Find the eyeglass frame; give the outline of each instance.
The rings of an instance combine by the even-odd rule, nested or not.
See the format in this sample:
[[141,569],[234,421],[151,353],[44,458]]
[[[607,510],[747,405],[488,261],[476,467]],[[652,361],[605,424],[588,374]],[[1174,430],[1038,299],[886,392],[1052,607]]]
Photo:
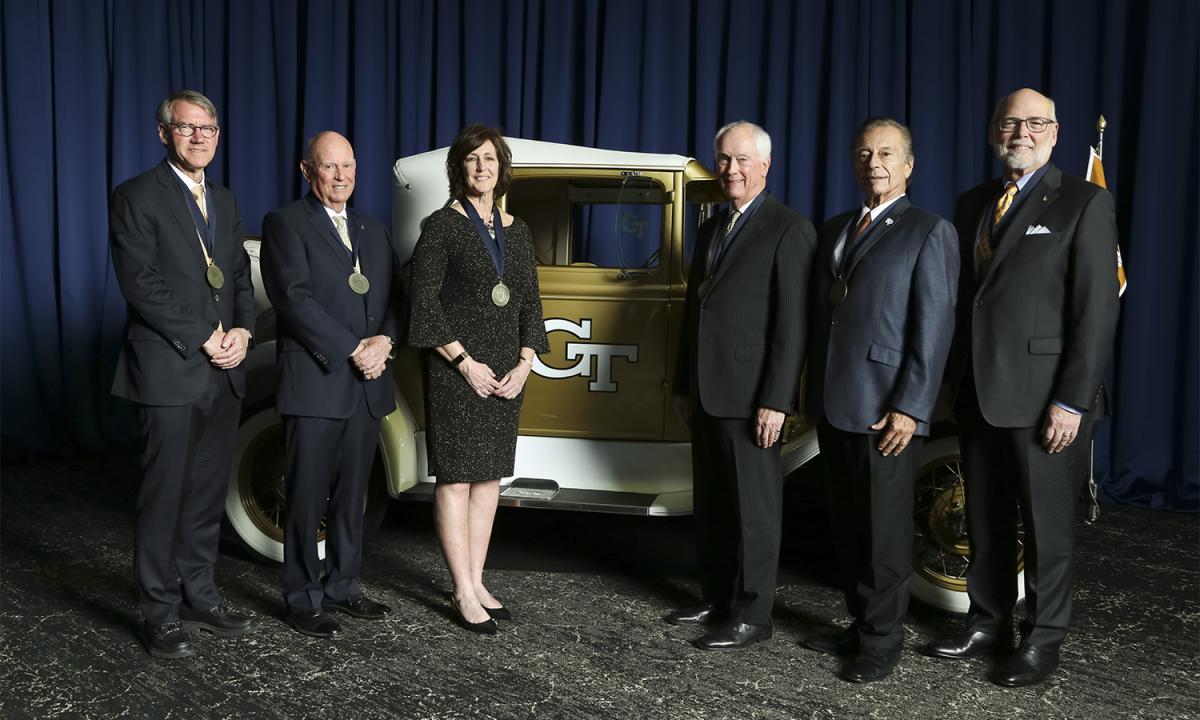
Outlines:
[[[211,139],[215,137],[219,134],[221,128],[217,125],[194,125],[190,123],[160,123],[165,127],[171,128],[182,137],[192,137],[198,129],[200,132],[200,136],[205,139]],[[211,129],[211,134],[206,134],[207,129]],[[187,128],[187,132],[182,131]]]
[[[1058,121],[1051,118],[1041,117],[1017,118],[1019,117],[1009,117],[997,119],[994,123],[997,129],[1003,132],[1017,132],[1023,123],[1031,133],[1038,134],[1044,132],[1054,125],[1058,125]],[[1030,123],[1033,121],[1039,121],[1045,124],[1041,129],[1035,129]],[[1013,126],[1009,129],[1003,125],[1008,122],[1012,122]]]

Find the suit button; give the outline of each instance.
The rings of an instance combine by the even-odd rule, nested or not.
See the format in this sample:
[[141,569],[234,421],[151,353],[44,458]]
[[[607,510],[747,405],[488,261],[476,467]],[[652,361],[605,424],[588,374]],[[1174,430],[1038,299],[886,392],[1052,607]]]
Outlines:
[[982,307],[983,303],[983,301],[982,300],[978,300],[975,302],[975,306],[978,307]]
[[834,320],[832,321],[831,322],[831,326],[837,327],[838,321]]
[[703,302],[705,303],[701,303],[701,309],[707,309],[708,306],[707,302]]

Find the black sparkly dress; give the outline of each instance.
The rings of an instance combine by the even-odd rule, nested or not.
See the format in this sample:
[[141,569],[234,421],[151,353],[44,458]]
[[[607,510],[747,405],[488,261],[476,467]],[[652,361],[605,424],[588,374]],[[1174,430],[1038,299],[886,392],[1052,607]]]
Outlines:
[[431,348],[422,353],[429,473],[440,483],[490,480],[513,475],[517,432],[523,393],[512,400],[495,397],[479,398],[456,368],[431,349],[458,340],[474,360],[487,364],[499,379],[519,362],[520,347],[529,347],[541,354],[549,350],[540,300],[533,243],[528,226],[518,218],[504,229],[506,240],[503,282],[512,293],[508,304],[498,308],[490,297],[499,277],[488,250],[471,221],[452,207],[443,207],[427,218],[413,253],[411,315],[408,342],[414,347]]

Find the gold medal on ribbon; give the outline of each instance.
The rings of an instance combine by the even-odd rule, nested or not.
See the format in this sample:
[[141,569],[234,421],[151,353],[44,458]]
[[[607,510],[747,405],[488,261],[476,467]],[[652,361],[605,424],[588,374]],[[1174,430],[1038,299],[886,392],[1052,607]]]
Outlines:
[[348,279],[349,285],[353,292],[360,295],[364,295],[370,290],[370,283],[366,276],[356,271],[351,274]]
[[224,276],[222,270],[214,263],[210,262],[207,267],[206,272],[206,278],[209,285],[215,289],[219,289],[223,287],[224,283]]
[[498,281],[491,291],[491,298],[493,303],[498,307],[503,307],[507,305],[510,299],[510,291],[502,281]]
[[848,285],[845,279],[839,277],[830,288],[829,295],[830,302],[836,305],[844,302],[848,294]]

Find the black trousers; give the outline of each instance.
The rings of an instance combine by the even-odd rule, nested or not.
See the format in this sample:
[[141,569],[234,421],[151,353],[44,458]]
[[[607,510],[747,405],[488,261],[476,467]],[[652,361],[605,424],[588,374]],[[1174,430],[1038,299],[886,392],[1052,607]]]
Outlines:
[[769,624],[775,595],[781,532],[782,488],[779,443],[765,450],[755,444],[753,419],[713,417],[699,410],[692,420],[693,495],[697,558],[700,571],[702,597],[734,620],[757,625]]
[[972,391],[969,403],[959,403],[960,444],[966,481],[967,524],[972,560],[967,573],[969,602],[968,626],[987,632],[1007,631],[1017,597],[1016,569],[1018,549],[1017,520],[1023,522],[1026,606],[1021,628],[1022,639],[1033,645],[1053,650],[1063,642],[1070,619],[1076,503],[1086,479],[1094,421],[1085,414],[1075,441],[1061,453],[1049,454],[1042,448],[1042,427],[1000,428],[989,425],[982,417]]
[[883,433],[862,434],[842,431],[823,421],[817,427],[833,539],[847,608],[857,627],[861,646],[892,650],[902,647],[904,635],[903,623],[908,608],[912,563],[914,479],[923,439],[914,435],[904,452],[886,458],[876,449]]
[[148,623],[161,624],[177,621],[181,601],[193,609],[206,612],[223,601],[214,581],[214,566],[218,549],[221,518],[229,480],[232,449],[238,425],[241,404],[224,372],[213,370],[201,399],[186,406],[138,406],[145,445],[142,458],[143,478],[137,501],[134,555],[134,570],[142,612]]
[[[289,612],[299,612],[320,607],[323,599],[339,602],[358,597],[363,541],[363,515],[366,489],[376,450],[380,420],[371,416],[364,401],[352,417],[345,419],[284,416],[287,451],[287,508],[285,522],[285,576],[284,599]],[[323,514],[326,518],[325,560],[321,562],[317,550],[317,536]]]

